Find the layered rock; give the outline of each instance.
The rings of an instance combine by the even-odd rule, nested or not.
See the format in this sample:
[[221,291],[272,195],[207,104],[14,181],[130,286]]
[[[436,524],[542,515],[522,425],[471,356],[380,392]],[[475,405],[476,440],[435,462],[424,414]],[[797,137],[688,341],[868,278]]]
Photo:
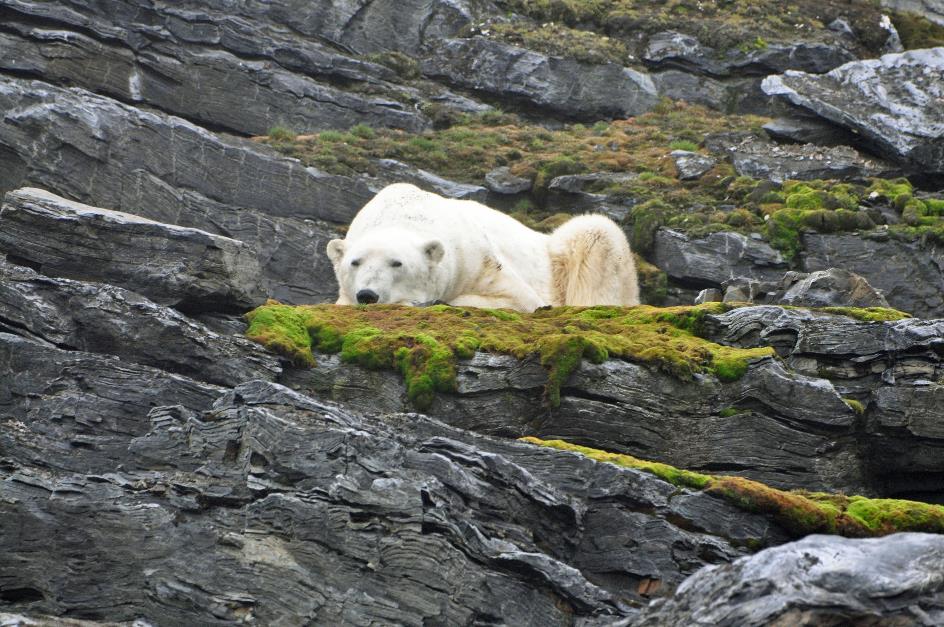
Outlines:
[[45,277],[27,268],[10,265],[0,260],[0,328],[67,349],[117,356],[127,362],[152,366],[210,383],[232,386],[249,379],[274,379],[281,371],[276,359],[245,338],[216,333],[172,309],[161,306],[133,292],[111,285]]
[[786,546],[773,548],[724,566],[703,569],[685,583],[673,598],[652,603],[634,624],[640,626],[673,625],[749,627],[776,624],[882,624],[933,625],[944,621],[944,585],[938,573],[944,565],[944,541],[938,536],[923,534],[900,534],[885,539],[856,541],[826,536],[813,536]]
[[[0,212],[0,251],[24,264],[41,270],[43,274],[89,280],[133,288],[156,302],[189,311],[240,311],[264,303],[265,295],[260,286],[261,270],[254,251],[240,241],[199,230],[164,224],[133,215],[72,202],[42,190],[26,188],[5,194]],[[81,248],[74,245],[77,232],[82,236]]]
[[423,72],[429,77],[445,80],[450,84],[496,97],[522,102],[528,106],[579,119],[596,119],[602,117],[625,117],[640,114],[652,108],[659,99],[651,78],[645,73],[614,64],[598,65],[587,64],[572,59],[551,57],[507,44],[478,37],[469,39],[450,39],[438,43],[431,56],[422,63]]
[[[630,603],[642,601],[639,589],[672,588],[700,565],[744,554],[723,532],[764,544],[784,537],[763,518],[739,512],[722,501],[682,491],[650,475],[543,448],[470,435],[416,415],[370,420],[267,383],[248,383],[220,397],[208,413],[177,406],[150,410],[150,427],[123,433],[126,451],[117,468],[91,476],[66,470],[40,470],[23,459],[8,459],[2,470],[0,507],[13,532],[4,536],[6,560],[0,567],[10,599],[29,600],[29,611],[108,620],[156,619],[221,624],[249,616],[261,622],[300,619],[345,623],[368,618],[405,623],[426,619],[465,622],[473,618],[554,622],[576,615],[594,625],[633,615]],[[46,420],[6,430],[4,450],[33,448],[48,454],[49,441],[36,434]],[[67,574],[51,579],[52,563],[81,554]],[[73,518],[100,509],[95,527],[77,525]],[[662,539],[641,546],[631,531],[645,529]],[[686,511],[700,520],[679,528]],[[656,549],[664,543],[677,547],[671,554]]]
[[[865,233],[823,233],[807,232],[800,235],[802,247],[797,264],[805,272],[825,271],[831,268],[840,268],[861,276],[874,288],[880,291],[891,306],[919,317],[940,317],[944,312],[944,254],[941,246],[931,239],[913,241],[892,237],[884,229]],[[730,279],[748,279],[760,281],[773,290],[789,267],[781,254],[762,240],[734,233],[719,232],[700,238],[691,238],[677,231],[662,228],[658,231],[654,241],[653,260],[677,284],[690,288],[719,288]],[[691,303],[696,293],[686,291],[684,303]]]
[[77,89],[61,89],[36,81],[0,79],[0,107],[6,114],[0,128],[0,182],[4,192],[23,186],[36,186],[73,200],[129,213],[168,224],[194,228],[240,240],[254,249],[263,269],[262,286],[273,298],[310,301],[326,300],[336,293],[332,270],[323,251],[327,241],[337,234],[331,222],[347,223],[373,193],[363,181],[325,174],[278,155],[255,143],[216,135],[178,118],[147,112]]
[[940,78],[944,68],[944,49],[934,48],[884,56],[879,59],[852,62],[819,76],[793,71],[780,76],[770,76],[762,83],[765,93],[782,99],[859,134],[864,144],[903,165],[934,173],[944,173],[944,139],[941,135],[941,128],[944,123],[944,108],[937,106],[944,97],[944,82]]

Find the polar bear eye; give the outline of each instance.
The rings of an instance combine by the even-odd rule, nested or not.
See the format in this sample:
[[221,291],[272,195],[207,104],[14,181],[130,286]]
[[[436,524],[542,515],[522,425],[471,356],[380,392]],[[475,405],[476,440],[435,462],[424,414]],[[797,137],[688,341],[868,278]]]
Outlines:
[[351,266],[355,267],[359,266],[361,262],[360,261],[358,258],[357,260],[355,260],[351,261]]
[[402,262],[398,260],[393,260],[390,264],[391,267],[398,268],[402,266]]

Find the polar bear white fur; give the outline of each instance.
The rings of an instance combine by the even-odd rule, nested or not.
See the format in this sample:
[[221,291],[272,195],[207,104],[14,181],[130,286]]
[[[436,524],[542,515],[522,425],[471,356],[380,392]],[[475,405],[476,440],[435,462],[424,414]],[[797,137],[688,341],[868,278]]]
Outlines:
[[393,184],[385,188],[361,209],[352,222],[344,240],[331,240],[326,247],[340,285],[337,304],[384,303],[418,305],[439,301],[458,306],[505,308],[528,312],[547,305],[634,305],[639,303],[636,267],[625,236],[617,225],[603,215],[584,215],[573,218],[548,235],[537,232],[506,215],[476,202],[448,199],[407,184]]

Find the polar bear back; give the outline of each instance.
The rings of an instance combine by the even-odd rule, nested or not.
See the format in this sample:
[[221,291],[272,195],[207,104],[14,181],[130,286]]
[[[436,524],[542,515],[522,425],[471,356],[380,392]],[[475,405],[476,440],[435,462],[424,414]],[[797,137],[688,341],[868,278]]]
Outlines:
[[512,218],[477,202],[448,199],[422,190],[410,184],[394,184],[383,189],[357,214],[347,233],[347,239],[354,241],[368,233],[383,229],[407,230],[417,234],[426,234],[444,241],[447,249],[457,252],[461,265],[470,265],[471,260],[497,258],[518,267],[546,264],[548,236],[534,231]]

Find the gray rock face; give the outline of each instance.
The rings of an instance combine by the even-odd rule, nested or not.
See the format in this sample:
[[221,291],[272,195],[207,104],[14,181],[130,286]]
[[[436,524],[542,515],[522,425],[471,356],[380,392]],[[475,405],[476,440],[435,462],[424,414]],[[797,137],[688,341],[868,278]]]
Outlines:
[[[890,306],[919,317],[932,318],[944,316],[944,249],[932,240],[907,241],[892,238],[885,231],[877,230],[858,234],[806,232],[801,235],[804,249],[799,256],[799,267],[804,273],[840,268],[861,276],[886,299]],[[734,233],[720,232],[694,240],[681,233],[663,228],[656,233],[652,261],[679,285],[702,288],[718,288],[732,279],[748,279],[766,284],[765,288],[751,294],[770,293],[789,268],[781,254],[764,242]],[[684,303],[692,303],[693,293]]]
[[917,13],[938,24],[944,25],[944,0],[881,0],[881,6],[898,11]]
[[673,279],[684,284],[702,287],[716,287],[729,279],[737,277],[747,277],[770,281],[779,281],[788,265],[780,253],[766,243],[736,233],[726,232],[713,233],[702,239],[692,240],[681,233],[663,228],[658,231],[655,238],[653,262]]
[[574,119],[598,119],[602,117],[624,117],[641,114],[653,107],[658,101],[656,88],[647,74],[613,64],[593,65],[570,59],[552,57],[503,43],[476,37],[469,39],[452,39],[439,42],[422,63],[423,73],[432,78],[442,79],[455,86],[516,101]]
[[250,379],[273,379],[282,371],[276,359],[254,343],[241,337],[218,334],[173,310],[156,304],[132,292],[110,285],[44,277],[31,270],[0,261],[0,328],[74,350],[115,355],[128,362],[148,365],[210,383],[233,386]]
[[[301,132],[332,128],[345,129],[360,123],[418,131],[430,126],[426,117],[402,103],[387,97],[352,93],[302,74],[282,69],[270,59],[243,58],[225,50],[179,43],[169,31],[152,29],[150,33],[167,38],[143,50],[100,41],[67,24],[54,28],[35,26],[26,22],[6,21],[9,30],[0,35],[0,70],[42,75],[45,80],[79,86],[123,100],[151,106],[209,126],[243,134],[266,134],[271,127],[282,126]],[[362,64],[361,81],[375,80],[366,64]],[[154,12],[157,19],[170,19],[166,9]],[[277,45],[266,37],[270,47]]]
[[[826,380],[789,373],[772,360],[753,365],[741,381],[723,385],[712,377],[697,377],[682,387],[674,377],[636,364],[612,361],[599,365],[584,363],[563,388],[560,408],[549,410],[541,404],[547,375],[536,361],[519,362],[513,358],[481,354],[458,368],[458,394],[438,396],[428,413],[457,427],[505,437],[537,436],[546,439],[560,439],[691,468],[746,476],[777,486],[840,489],[870,491],[862,471],[864,462],[855,455],[852,434],[855,417]],[[319,356],[319,367],[309,371],[286,370],[284,381],[296,389],[328,396],[356,409],[388,412],[409,409],[401,377],[396,373],[371,371],[340,362],[336,356]],[[783,442],[782,449],[771,450],[769,441]],[[738,409],[732,416],[721,416],[733,407]],[[743,464],[744,458],[753,460],[749,467]]]
[[933,48],[883,56],[879,59],[852,62],[819,76],[792,71],[780,76],[769,76],[762,85],[766,94],[777,97],[860,134],[863,143],[887,157],[907,167],[914,167],[926,172],[944,172],[944,107],[937,106],[944,97],[944,49]]
[[337,294],[332,269],[323,251],[328,240],[337,235],[333,223],[347,223],[374,193],[358,179],[328,175],[280,156],[255,143],[214,135],[179,118],[146,112],[80,90],[56,88],[44,83],[0,78],[0,107],[4,116],[0,128],[0,177],[5,192],[24,186],[39,187],[73,200],[130,213],[161,222],[199,229],[240,240],[255,250],[263,269],[263,287],[272,298],[308,302],[326,300]]
[[[382,421],[353,414],[272,384],[252,381],[220,396],[209,411],[184,405],[151,408],[131,395],[123,410],[150,419],[114,436],[113,450],[125,449],[120,460],[103,461],[94,476],[36,462],[55,442],[40,430],[56,423],[56,411],[0,431],[3,451],[35,451],[37,457],[6,457],[0,472],[0,512],[8,524],[0,573],[10,598],[27,600],[30,613],[91,617],[101,621],[141,620],[222,625],[250,617],[261,623],[303,620],[339,624],[378,620],[409,624],[430,620],[462,624],[477,620],[556,625],[579,617],[586,625],[606,624],[635,614],[625,601],[641,602],[640,583],[673,589],[685,575],[708,563],[728,561],[745,553],[723,534],[762,544],[783,541],[783,534],[761,517],[739,511],[721,501],[676,488],[648,474],[595,462],[579,455],[468,434],[417,415],[392,416]],[[21,360],[41,347],[25,340],[0,335],[0,358]],[[46,576],[56,563],[72,555],[86,556],[56,578]],[[109,424],[90,423],[86,439],[104,436]],[[94,526],[77,524],[91,510],[99,512]],[[103,391],[94,387],[85,392],[86,405]],[[644,544],[636,540],[644,528],[650,540]]]
[[782,72],[789,69],[817,73],[826,72],[840,65],[856,59],[855,55],[844,46],[821,42],[772,43],[757,49],[743,50],[733,49],[722,55],[712,48],[701,44],[695,37],[672,31],[667,31],[651,36],[642,58],[647,64],[657,68],[674,68],[692,72],[721,76],[726,76],[736,73],[741,76],[760,75]]
[[650,74],[660,96],[705,106],[729,113],[769,115],[770,109],[767,96],[760,89],[761,77],[742,77],[722,79],[713,76],[672,69],[659,70]]
[[842,269],[831,268],[827,270],[808,273],[788,272],[779,285],[776,293],[768,297],[768,302],[793,306],[816,307],[889,307],[888,303],[883,296],[872,287],[863,277]]
[[781,183],[786,180],[812,180],[819,179],[864,180],[870,177],[889,177],[901,174],[900,168],[894,164],[865,156],[849,146],[824,147],[810,144],[798,145],[779,145],[751,138],[727,147],[737,174]]
[[711,157],[690,151],[680,150],[672,150],[671,155],[675,163],[679,180],[691,180],[698,179],[710,170],[716,165],[717,161]]
[[513,175],[508,167],[503,166],[493,170],[486,174],[485,181],[488,188],[494,192],[504,194],[515,194],[528,191],[532,188],[532,180]]
[[635,626],[672,625],[750,627],[768,625],[837,625],[841,624],[936,625],[944,622],[944,580],[939,576],[944,564],[944,539],[937,535],[909,533],[879,539],[857,540],[817,535],[785,546],[772,548],[728,565],[705,568],[685,582],[673,598],[654,602],[642,612]]
[[854,142],[855,136],[847,130],[827,122],[823,119],[796,115],[792,117],[784,117],[775,119],[763,125],[764,131],[772,138],[776,140],[823,146],[847,145]]
[[892,239],[880,231],[866,237],[849,234],[829,234],[807,233],[801,236],[806,250],[801,256],[801,268],[808,273],[838,267],[862,276],[871,286],[880,291],[891,306],[916,316],[933,318],[944,316],[944,248],[932,241],[909,242]]
[[[261,270],[254,251],[240,241],[194,229],[160,223],[134,215],[75,203],[40,189],[25,188],[6,194],[0,213],[0,251],[49,275],[97,281],[132,289],[158,303],[190,311],[244,311],[265,302],[265,295],[259,284]],[[81,249],[74,246],[77,232],[83,237]]]

